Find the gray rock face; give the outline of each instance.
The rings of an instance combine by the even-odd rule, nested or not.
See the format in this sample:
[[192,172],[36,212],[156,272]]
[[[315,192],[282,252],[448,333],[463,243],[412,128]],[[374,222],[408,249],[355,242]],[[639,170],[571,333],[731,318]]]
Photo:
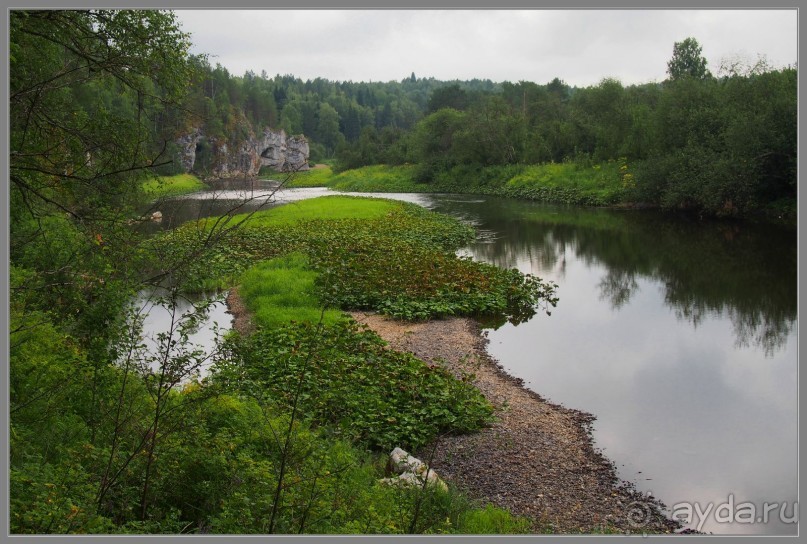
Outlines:
[[232,146],[215,138],[207,138],[201,130],[196,129],[191,133],[181,137],[176,141],[180,148],[178,159],[185,173],[193,171],[195,166],[200,142],[206,142],[212,156],[210,161],[209,178],[255,177],[262,166],[268,166],[278,171],[308,171],[309,145],[304,136],[287,137],[284,131],[266,128],[260,137],[256,137],[250,132],[249,137],[236,146]]
[[284,130],[276,131],[268,127],[264,131],[263,136],[259,144],[259,153],[262,166],[269,166],[279,171],[299,171],[308,169],[309,145],[304,136],[297,136],[287,137]]
[[198,128],[194,128],[192,132],[179,138],[176,143],[180,146],[180,150],[178,154],[178,159],[182,167],[184,172],[188,172],[192,171],[195,163],[196,155],[196,147],[198,143],[203,137],[201,132]]
[[286,136],[284,131],[276,132],[268,128],[264,131],[262,141],[259,143],[260,151],[259,150],[261,164],[280,170],[285,163],[285,159],[287,149],[286,144]]

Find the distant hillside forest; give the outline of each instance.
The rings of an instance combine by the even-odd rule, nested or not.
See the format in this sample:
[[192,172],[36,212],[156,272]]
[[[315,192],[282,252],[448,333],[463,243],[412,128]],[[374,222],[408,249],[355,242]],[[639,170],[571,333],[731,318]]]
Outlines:
[[[41,151],[51,163],[44,173],[37,154],[16,154],[12,163],[43,173],[96,176],[91,162],[77,156],[90,151],[99,166],[105,153],[123,156],[133,152],[160,175],[180,173],[178,138],[200,129],[206,137],[235,150],[266,127],[283,128],[288,135],[304,134],[310,144],[310,162],[330,162],[337,172],[369,165],[414,165],[414,182],[433,183],[442,173],[459,180],[491,167],[571,162],[588,169],[610,161],[631,165],[622,182],[620,201],[672,209],[690,209],[706,215],[740,216],[782,210],[795,219],[797,182],[797,68],[771,68],[764,60],[720,66],[712,75],[694,37],[672,45],[666,81],[626,86],[611,77],[589,87],[571,87],[557,77],[548,82],[442,81],[410,74],[399,81],[381,82],[330,81],[320,78],[304,81],[291,75],[231,74],[221,65],[212,66],[205,56],[177,55],[180,59],[149,61],[154,48],[132,36],[132,57],[171,73],[159,84],[148,78],[134,90],[127,71],[106,79],[81,80],[76,70],[62,73],[52,64],[57,46],[48,40],[34,59],[19,51],[27,44],[11,42],[10,56],[16,82],[11,94],[12,150],[33,143],[28,110],[44,111],[56,127],[78,122],[112,137],[102,145],[76,138],[57,147],[43,142]],[[62,15],[58,12],[47,17],[21,15],[12,19],[12,32],[29,24],[51,23]],[[196,173],[210,175],[209,146],[197,147]],[[54,90],[37,82],[38,74],[53,70],[66,83]],[[93,71],[108,67],[89,57],[84,60]],[[81,29],[82,40],[92,39],[92,30]],[[38,84],[52,93],[37,92]],[[54,32],[66,34],[69,26]]]
[[612,160],[631,163],[633,173],[625,182],[633,201],[672,209],[685,208],[718,215],[740,215],[774,205],[795,210],[797,150],[797,72],[796,68],[771,69],[766,63],[722,65],[717,76],[709,71],[697,40],[690,38],[673,46],[665,82],[626,86],[611,77],[585,88],[572,87],[557,78],[549,82],[441,81],[412,75],[396,82],[338,82],[319,78],[305,81],[290,75],[269,77],[266,73],[235,76],[219,65],[212,67],[204,58],[192,58],[197,77],[186,99],[187,108],[201,117],[207,135],[237,139],[245,118],[255,127],[270,126],[283,129],[289,134],[305,134],[311,145],[311,162],[332,161],[336,171],[376,164],[416,164],[416,180],[429,183],[438,174],[459,166],[465,170],[499,165],[556,163],[572,161],[589,166]]

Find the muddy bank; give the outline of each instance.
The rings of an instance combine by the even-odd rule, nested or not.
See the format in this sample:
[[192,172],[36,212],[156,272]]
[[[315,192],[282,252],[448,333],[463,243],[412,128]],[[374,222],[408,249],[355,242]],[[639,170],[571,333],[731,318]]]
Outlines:
[[229,313],[233,315],[232,329],[236,330],[243,335],[248,335],[255,329],[249,313],[245,305],[239,295],[238,287],[233,287],[229,290],[226,302]]

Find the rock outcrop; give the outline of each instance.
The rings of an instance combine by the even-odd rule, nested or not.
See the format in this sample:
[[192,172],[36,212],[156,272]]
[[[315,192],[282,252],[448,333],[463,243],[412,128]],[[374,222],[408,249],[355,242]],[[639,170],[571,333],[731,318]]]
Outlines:
[[438,485],[442,490],[447,490],[447,485],[439,478],[437,474],[424,463],[420,459],[416,458],[400,448],[396,446],[390,454],[390,460],[389,467],[399,476],[381,479],[380,482],[389,485],[399,485],[409,487],[416,487],[426,485]]
[[200,129],[196,128],[191,132],[177,139],[176,143],[179,147],[178,156],[177,158],[184,172],[191,172],[195,166],[197,144],[203,137]]
[[257,147],[261,166],[269,166],[279,171],[295,171],[308,169],[309,145],[304,136],[295,136],[287,137],[284,130],[276,131],[270,128],[265,128],[262,137],[257,143]]
[[196,129],[176,140],[179,149],[177,159],[184,172],[195,172],[206,178],[222,178],[255,177],[262,166],[269,166],[275,170],[284,172],[308,170],[309,145],[304,136],[287,136],[284,130],[275,130],[267,127],[258,138],[250,131],[246,138],[235,144],[206,136],[202,129]]

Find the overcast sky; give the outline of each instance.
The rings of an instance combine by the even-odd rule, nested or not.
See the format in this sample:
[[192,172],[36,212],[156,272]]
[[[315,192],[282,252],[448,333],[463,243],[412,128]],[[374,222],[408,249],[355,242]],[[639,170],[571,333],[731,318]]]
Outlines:
[[451,11],[411,10],[328,11],[320,10],[177,10],[183,29],[192,34],[193,53],[208,53],[212,65],[219,63],[238,77],[251,70],[258,74],[292,74],[305,80],[320,77],[332,80],[373,81],[400,80],[414,72],[418,77],[432,77],[443,80],[490,79],[494,81],[531,81],[542,84],[558,77],[573,86],[595,85],[605,77],[615,77],[625,85],[664,80],[674,43],[691,36],[699,40],[711,71],[716,74],[723,58],[738,58],[754,62],[761,54],[776,67],[797,64],[797,11],[792,10],[560,10],[485,10]]

